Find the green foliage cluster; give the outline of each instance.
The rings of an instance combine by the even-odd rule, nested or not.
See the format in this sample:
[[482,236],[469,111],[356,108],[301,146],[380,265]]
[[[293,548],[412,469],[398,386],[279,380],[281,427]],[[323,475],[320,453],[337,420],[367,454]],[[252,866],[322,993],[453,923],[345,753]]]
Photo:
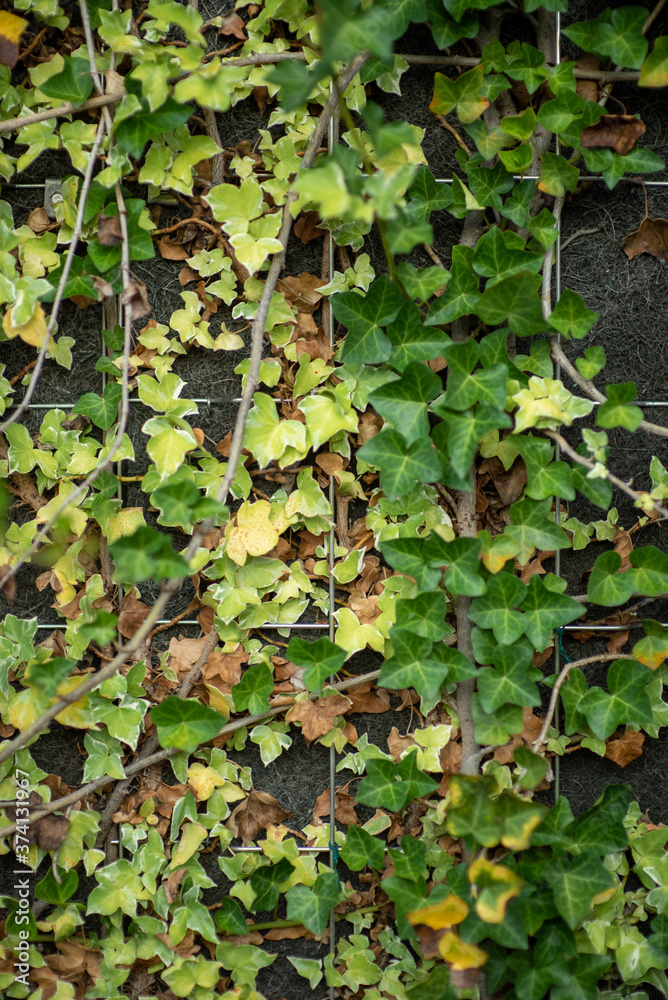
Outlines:
[[[611,737],[657,736],[665,724],[668,629],[649,619],[630,652],[589,657],[548,675],[563,628],[595,609],[668,593],[668,556],[651,544],[622,551],[609,457],[609,429],[648,430],[632,383],[593,387],[606,362],[590,335],[598,316],[569,288],[551,308],[550,275],[561,207],[583,173],[600,175],[608,187],[665,165],[643,145],[591,145],[588,135],[602,124],[623,134],[635,119],[611,123],[604,102],[581,97],[576,61],[551,62],[539,42],[566,0],[523,0],[528,40],[501,44],[503,0],[268,0],[206,23],[195,4],[149,0],[140,19],[111,0],[88,0],[92,46],[77,31],[61,46],[70,18],[55,0],[16,0],[14,7],[55,42],[51,59],[32,61],[27,75],[0,66],[0,118],[6,122],[71,103],[77,113],[21,123],[14,146],[0,152],[0,176],[23,175],[45,150],[63,150],[72,161],[50,226],[15,225],[9,202],[0,202],[0,302],[5,308],[2,339],[19,339],[70,369],[74,341],[47,324],[45,308],[62,294],[81,303],[120,294],[126,307],[143,292],[127,268],[156,254],[149,202],[162,192],[178,196],[214,236],[186,256],[183,304],[168,320],[104,330],[106,388],[46,413],[36,433],[11,416],[15,384],[0,376],[4,444],[0,465],[9,492],[31,498],[35,516],[2,526],[1,573],[38,560],[64,624],[59,642],[38,643],[37,622],[8,614],[0,628],[0,709],[3,725],[24,744],[0,743],[0,800],[16,798],[18,769],[45,803],[55,795],[29,749],[51,719],[84,732],[85,782],[120,781],[151,724],[182,792],[168,814],[148,795],[121,829],[121,856],[111,861],[96,841],[102,814],[93,808],[72,811],[57,848],[34,841],[21,857],[35,872],[48,854],[53,867],[35,888],[47,910],[28,922],[31,967],[46,972],[41,942],[74,942],[100,959],[85,1000],[121,1000],[141,968],[178,998],[258,1000],[257,975],[277,957],[239,935],[287,926],[321,938],[334,915],[344,927],[328,957],[289,959],[311,988],[372,1000],[445,1000],[503,995],[508,1000],[647,1000],[646,986],[668,996],[668,876],[665,827],[653,827],[623,785],[612,784],[597,803],[577,818],[563,796],[551,810],[534,797],[552,778],[552,759],[578,745],[602,756]],[[251,740],[267,766],[291,745],[294,728],[343,755],[337,768],[359,779],[354,799],[372,818],[331,830],[315,821],[302,831],[309,844],[332,854],[305,854],[234,754]],[[166,592],[190,576],[228,674],[182,695],[178,643],[150,664],[150,653],[79,692],[87,667],[110,661],[130,634],[124,619],[154,584]],[[246,328],[268,343],[244,431],[242,463],[223,461],[191,423],[199,410],[178,374],[179,358],[192,351],[239,351]],[[452,64],[435,75],[432,109],[457,135],[457,173],[447,186],[427,166],[418,126],[386,119],[372,95],[379,89],[399,95],[409,61],[394,50],[411,25],[420,25]],[[668,86],[668,43],[644,8],[622,6],[565,28],[565,35],[600,67],[642,87]],[[337,676],[355,653],[370,648],[383,656],[376,684],[419,705],[421,725],[391,754],[351,734]],[[327,281],[272,284],[272,263],[284,250],[284,221],[315,219],[345,262]],[[238,146],[220,183],[218,142],[201,127],[211,111],[224,113],[254,93],[272,104],[256,150]],[[353,596],[373,571],[375,590],[338,608],[332,637],[269,645],[254,634],[328,609],[327,578]],[[139,478],[145,506],[123,508],[110,456],[131,474],[136,453],[126,431],[128,367],[133,394],[151,413],[142,426],[149,466]],[[521,486],[498,524],[477,529],[474,499],[481,460],[520,474]],[[612,543],[592,562],[585,594],[569,594],[566,580],[541,560],[595,541]],[[434,212],[462,221],[464,233],[447,264],[417,266],[414,251],[433,242]],[[627,488],[639,512],[633,533],[665,514],[668,471],[653,457],[650,490]],[[64,976],[49,993],[17,981],[3,964],[0,987],[6,997],[72,1000],[76,989]],[[370,501],[356,545],[333,539],[331,524],[352,498]],[[304,168],[319,120],[336,98],[341,140]],[[215,845],[230,894],[211,910],[201,894],[215,885],[200,857]],[[105,79],[116,108],[108,131],[88,119],[97,73]],[[553,358],[563,341],[587,341],[572,367],[579,394],[554,375]],[[305,333],[313,309],[330,306],[336,328],[333,348]],[[7,895],[2,958],[11,955],[21,927],[19,902]],[[232,55],[206,51],[211,29],[244,38]],[[603,515],[584,524],[566,510],[581,495]],[[275,700],[278,665],[293,682],[290,705]],[[259,495],[251,473],[266,470],[281,487]],[[377,234],[386,262],[375,269],[366,250]],[[82,177],[99,146],[100,166],[88,187]],[[84,903],[77,894],[82,873],[96,882]],[[230,331],[215,311],[223,304],[241,328]],[[239,837],[260,847],[253,853],[229,851]],[[552,714],[557,691],[564,706],[560,732]],[[234,369],[245,381],[253,369],[246,357]],[[605,677],[596,684],[589,667],[603,661]],[[100,919],[100,934],[83,927],[90,914]],[[67,263],[74,233],[81,247]]]

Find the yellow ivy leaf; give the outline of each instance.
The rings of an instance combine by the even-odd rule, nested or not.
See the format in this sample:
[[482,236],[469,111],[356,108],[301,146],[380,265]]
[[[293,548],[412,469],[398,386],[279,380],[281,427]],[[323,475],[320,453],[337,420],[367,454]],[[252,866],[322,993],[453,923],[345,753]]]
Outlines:
[[[28,344],[37,348],[41,348],[47,335],[47,326],[44,311],[40,305],[36,304],[33,314],[27,323],[15,326],[12,321],[13,308],[7,311],[3,318],[3,329],[9,340],[19,337]],[[55,343],[51,340],[51,344],[55,347]]]
[[12,698],[7,714],[8,723],[23,732],[27,729],[48,709],[50,702],[47,696],[35,688],[30,687],[21,691]]
[[18,43],[23,32],[28,25],[28,21],[24,19],[6,11],[0,11],[0,64],[13,68],[18,59],[19,50]]
[[633,648],[633,655],[639,662],[653,670],[657,669],[661,665],[668,655],[668,636],[649,635],[639,640]]
[[185,863],[193,855],[200,845],[208,837],[208,832],[202,824],[198,823],[188,823],[184,825],[179,845],[172,855],[170,867],[172,870]]
[[494,864],[484,857],[480,857],[471,864],[468,871],[469,880],[477,895],[475,906],[476,912],[480,918],[487,923],[494,924],[501,924],[505,918],[507,903],[513,898],[519,895],[524,884],[523,880],[509,868],[499,864]]
[[188,783],[190,787],[194,792],[198,801],[205,801],[210,798],[215,788],[224,785],[225,779],[213,768],[201,763],[194,763],[187,769]]
[[205,686],[209,696],[208,701],[209,706],[222,715],[227,721],[230,716],[230,705],[225,694],[220,691],[215,685],[205,684]]
[[245,563],[248,555],[257,556],[266,554],[277,544],[281,528],[277,527],[270,519],[271,506],[268,501],[261,500],[254,503],[245,500],[235,517],[229,523],[225,531],[227,541],[226,550],[228,556],[236,563],[242,567]]
[[515,830],[502,834],[501,839],[502,845],[512,850],[525,850],[529,848],[531,835],[534,829],[542,822],[543,814],[537,812],[535,813],[530,813],[526,818],[519,833]]
[[115,514],[110,515],[107,521],[106,534],[108,545],[116,541],[120,538],[134,534],[139,528],[145,525],[145,520],[143,508],[137,507],[124,509]]
[[507,561],[514,559],[521,549],[517,541],[504,535],[492,537],[487,530],[479,533],[482,543],[481,558],[488,572],[495,575],[502,570]]
[[213,348],[214,351],[222,350],[229,351],[238,350],[244,347],[244,341],[238,334],[227,329],[224,323],[221,326],[221,333],[214,339]]
[[[89,697],[85,694],[81,699],[67,706],[55,716],[57,723],[79,729],[88,729],[95,728],[95,723]],[[82,682],[84,678],[80,675],[73,675],[64,679],[56,689],[57,693],[52,702],[54,704],[64,695],[68,694]]]
[[617,885],[615,885],[597,894],[591,899],[591,905],[596,906],[606,902],[614,896],[617,890]]
[[440,954],[453,971],[462,971],[470,969],[481,968],[486,963],[488,956],[486,952],[474,945],[463,941],[453,932],[447,932],[440,941],[438,946]]
[[465,920],[469,912],[468,904],[456,895],[451,893],[440,903],[415,911],[410,912],[405,915],[413,927],[419,924],[425,925],[434,930],[438,930],[451,927],[460,923]]

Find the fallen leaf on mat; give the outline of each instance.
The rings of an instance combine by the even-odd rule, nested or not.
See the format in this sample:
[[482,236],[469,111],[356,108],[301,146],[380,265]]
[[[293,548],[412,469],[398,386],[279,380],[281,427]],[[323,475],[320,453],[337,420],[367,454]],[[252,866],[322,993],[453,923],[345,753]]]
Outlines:
[[236,836],[241,837],[244,844],[248,844],[255,839],[261,830],[266,830],[269,826],[279,824],[292,815],[290,811],[284,809],[273,796],[266,792],[254,790],[235,808],[227,822],[227,828]]
[[606,746],[605,758],[611,760],[623,768],[642,755],[642,747],[645,741],[645,735],[640,732],[627,731],[621,737],[609,741]]
[[640,136],[644,134],[646,130],[645,124],[638,118],[633,115],[615,114],[617,115],[603,115],[598,122],[585,128],[581,134],[580,140],[582,146],[590,148],[597,147],[608,148],[623,156],[629,153]]
[[306,699],[296,704],[286,715],[286,719],[291,722],[300,722],[302,726],[302,733],[308,745],[317,738],[326,734],[331,730],[335,718],[343,714],[350,709],[351,704],[349,699],[339,694],[334,694],[313,701]]
[[647,253],[668,262],[668,220],[661,218],[654,219],[644,218],[638,230],[622,239],[624,251],[630,260],[643,253]]

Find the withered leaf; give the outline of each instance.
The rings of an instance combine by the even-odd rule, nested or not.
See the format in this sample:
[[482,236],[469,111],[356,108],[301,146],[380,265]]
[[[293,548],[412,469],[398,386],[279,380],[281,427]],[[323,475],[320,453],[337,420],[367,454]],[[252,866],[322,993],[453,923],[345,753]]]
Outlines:
[[349,699],[338,693],[311,701],[307,699],[296,704],[286,715],[286,719],[291,722],[301,722],[303,735],[308,745],[315,739],[330,732],[335,718],[350,710],[351,704]]
[[218,35],[232,35],[240,40],[245,41],[247,37],[244,31],[244,23],[241,17],[236,12],[222,18],[221,25],[218,30]]
[[[20,835],[27,837],[29,844],[37,843],[43,850],[54,850],[60,847],[67,833],[70,823],[66,817],[49,814],[36,821],[31,821],[27,827],[27,832]],[[17,811],[19,807],[25,808],[25,801],[13,804],[3,807],[8,819],[12,823],[17,822]],[[39,793],[32,791],[27,802],[30,811],[40,809],[45,805]],[[25,824],[26,817],[22,815],[18,818],[18,823]]]
[[103,246],[114,246],[122,242],[122,235],[119,218],[116,216],[108,217],[101,212],[98,217],[98,243]]
[[623,156],[627,155],[633,147],[640,136],[646,132],[646,125],[636,116],[623,114],[603,115],[598,122],[585,128],[581,134],[581,145],[590,148],[597,147],[608,148]]
[[668,262],[668,220],[661,218],[653,219],[645,218],[637,231],[628,235],[622,239],[623,249],[628,258],[631,259],[643,253],[647,253]]
[[255,839],[261,830],[266,830],[269,826],[278,825],[292,815],[291,811],[285,810],[272,795],[266,792],[253,790],[233,811],[226,824],[228,829],[236,836],[241,837],[245,846]]
[[645,735],[641,732],[636,732],[628,731],[618,738],[610,740],[606,746],[605,758],[611,760],[623,768],[642,755],[643,752],[642,748],[645,741]]
[[304,245],[308,244],[311,241],[325,235],[325,230],[318,227],[319,217],[317,212],[309,212],[299,216],[293,228],[296,236],[299,237]]
[[126,285],[120,299],[121,303],[129,312],[132,320],[151,314],[152,309],[148,297],[147,287],[143,282],[133,277]]
[[113,296],[114,292],[111,283],[101,276],[97,275],[93,275],[92,278],[93,284],[97,292],[98,302],[106,298]]
[[50,228],[51,222],[44,207],[37,207],[29,213],[26,223],[35,234],[40,235]]
[[189,255],[182,245],[173,242],[166,236],[156,242],[156,245],[161,257],[170,260],[185,260]]
[[24,19],[6,11],[0,11],[0,64],[13,68],[18,60],[19,50],[18,42],[23,32],[28,25],[28,21]]
[[124,597],[121,608],[118,621],[118,629],[121,635],[125,638],[131,638],[143,623],[150,612],[151,608],[138,600],[135,596],[133,590]]

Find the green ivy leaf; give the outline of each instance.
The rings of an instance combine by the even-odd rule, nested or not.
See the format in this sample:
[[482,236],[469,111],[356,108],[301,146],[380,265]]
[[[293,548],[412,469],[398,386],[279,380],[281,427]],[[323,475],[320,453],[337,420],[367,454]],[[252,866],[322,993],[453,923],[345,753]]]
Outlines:
[[385,420],[399,429],[404,440],[410,445],[417,441],[427,439],[429,432],[428,405],[438,394],[442,387],[441,379],[425,365],[418,361],[412,361],[405,368],[401,378],[388,383],[371,393],[369,400],[371,404]]
[[248,934],[248,927],[239,903],[233,898],[229,896],[223,896],[219,907],[215,912],[214,916],[216,925],[222,934]]
[[464,124],[472,122],[481,116],[490,105],[490,99],[481,95],[484,72],[482,65],[478,65],[457,78],[452,79],[440,73],[435,73],[434,90],[434,96],[429,106],[430,110],[437,115],[447,115],[456,108],[459,119]]
[[141,109],[122,121],[115,130],[116,145],[131,156],[138,159],[141,155],[148,140],[155,136],[170,132],[187,121],[192,113],[192,107],[170,98],[157,109],[153,110],[143,101]]
[[[400,371],[404,371],[409,364],[437,357],[442,353],[443,348],[451,343],[451,337],[439,329],[429,329],[422,324],[420,313],[414,302],[407,301],[403,303],[396,317],[386,328],[386,334],[392,345],[390,365]],[[405,262],[397,267],[397,272],[409,294],[414,295],[415,287],[411,291],[410,283],[403,282],[407,272],[400,269],[413,267]],[[439,278],[438,288],[447,281],[448,273],[439,268],[433,268],[444,278]],[[424,289],[426,293],[425,301],[431,296],[432,292],[427,284]]]
[[302,885],[295,886],[286,893],[288,919],[301,921],[304,926],[315,935],[321,935],[328,923],[330,911],[336,906],[340,898],[337,875],[333,872],[325,872],[319,875],[312,889]]
[[440,662],[430,658],[432,643],[429,639],[423,638],[401,628],[395,627],[392,632],[392,654],[383,661],[378,682],[379,686],[395,690],[412,687],[423,697],[430,699],[437,697],[447,677],[447,666]]
[[65,56],[63,69],[40,84],[39,90],[48,97],[70,102],[75,105],[79,105],[89,97],[93,88],[93,82],[89,62],[84,58],[73,56]]
[[553,550],[569,548],[571,543],[565,531],[554,523],[554,518],[550,516],[552,502],[550,498],[537,502],[530,500],[519,501],[511,506],[509,512],[511,523],[504,529],[504,535],[516,541],[521,548],[517,558],[520,565],[526,565],[534,549]]
[[406,790],[406,799],[407,803],[417,798],[421,798],[437,790],[439,783],[423,772],[418,765],[418,748],[411,748],[400,761],[398,765],[398,773]]
[[552,889],[555,905],[560,915],[572,930],[579,928],[586,917],[592,912],[594,897],[615,885],[615,879],[599,859],[591,856],[583,856],[572,858],[561,856],[554,859],[545,869],[545,876]]
[[525,633],[536,649],[542,651],[548,645],[553,629],[568,624],[582,616],[584,610],[582,604],[562,594],[557,593],[547,588],[539,576],[535,574],[530,579],[527,595],[520,606],[525,616]]
[[486,583],[482,575],[482,567],[480,556],[482,545],[482,540],[477,538],[458,538],[450,542],[446,543],[436,536],[433,540],[434,544],[441,554],[440,562],[448,567],[443,578],[446,589],[458,595],[476,597],[485,593]]
[[408,209],[410,217],[416,221],[421,222],[429,221],[432,211],[441,211],[449,206],[452,200],[452,194],[449,185],[437,183],[432,172],[425,166],[421,166],[417,171],[408,193],[409,197]]
[[437,585],[441,577],[440,571],[437,567],[436,555],[431,544],[432,539],[414,538],[400,538],[393,540],[383,541],[380,546],[381,553],[393,569],[400,573],[414,577],[418,586],[422,590],[433,590]]
[[[152,259],[155,255],[153,243],[150,233],[140,225],[140,218],[146,205],[142,199],[134,198],[126,198],[125,203],[127,215],[130,255],[130,259],[136,261]],[[84,261],[84,266],[87,270],[101,274],[105,274],[121,262],[121,244],[110,246],[105,246],[91,240],[88,244],[88,255]],[[118,213],[118,205],[110,204],[105,207],[105,214],[109,217],[116,217]]]
[[35,896],[51,904],[59,906],[65,903],[78,890],[79,880],[76,870],[65,870],[58,868],[60,882],[57,882],[51,867],[45,876],[35,887]]
[[477,306],[477,313],[487,324],[499,326],[506,323],[517,336],[532,336],[544,330],[546,324],[543,318],[541,303],[535,278],[527,272],[522,272],[506,279],[485,290]]
[[650,597],[656,597],[668,590],[668,556],[653,546],[646,546],[635,550],[629,556],[632,568],[627,571],[632,583],[634,592]]
[[552,461],[554,450],[552,445],[549,441],[536,437],[524,435],[512,435],[511,441],[521,454],[526,466],[528,480],[526,490],[527,495],[535,500],[542,500],[548,497],[557,496],[567,500],[575,500],[575,491],[572,484],[572,469],[564,462]]
[[121,386],[115,382],[105,385],[103,397],[94,392],[82,395],[72,409],[73,413],[88,416],[95,426],[105,430],[109,429],[117,418],[118,407],[122,394]]
[[444,406],[454,410],[467,410],[480,401],[499,410],[503,409],[506,395],[507,367],[502,364],[494,364],[481,370],[473,371],[479,359],[480,347],[476,341],[471,340],[460,344],[451,344],[443,348],[443,353],[448,363],[448,374],[446,391],[442,399]]
[[480,280],[473,270],[472,264],[474,252],[473,248],[457,245],[452,247],[452,262],[451,275],[445,291],[430,307],[428,316],[425,322],[425,326],[431,326],[450,323],[455,319],[474,312],[480,299],[479,285]]
[[527,251],[514,233],[505,233],[497,226],[492,226],[479,240],[474,251],[473,268],[477,274],[490,279],[487,287],[522,271],[538,272],[542,266],[544,255]]
[[115,564],[114,578],[121,582],[135,584],[148,579],[156,580],[180,578],[190,574],[189,566],[183,557],[174,551],[168,536],[147,525],[143,525],[131,535],[122,537],[109,545],[109,552]]
[[239,683],[232,687],[232,695],[236,711],[248,710],[252,715],[260,715],[267,711],[269,707],[268,699],[273,690],[274,682],[272,671],[266,663],[260,662],[252,665],[245,670]]
[[393,499],[402,496],[412,488],[416,480],[428,483],[438,481],[441,469],[437,454],[429,440],[419,440],[409,445],[400,433],[392,429],[386,429],[364,444],[357,452],[357,456],[380,470],[382,489],[388,498]]
[[371,835],[364,828],[351,824],[346,835],[346,842],[340,853],[342,859],[351,871],[360,871],[369,866],[379,871],[384,868],[385,854],[385,845],[383,841]]
[[472,621],[482,628],[492,629],[498,642],[509,646],[523,634],[525,629],[525,617],[516,608],[526,596],[527,588],[520,579],[507,572],[502,571],[488,579],[486,594],[476,597],[472,603],[469,615]]
[[386,275],[381,275],[369,288],[368,292],[363,295],[356,292],[344,292],[332,297],[332,306],[336,319],[348,329],[340,359],[345,362],[377,363],[388,360],[391,354],[391,343],[381,328],[395,319],[404,301],[399,291]]
[[610,551],[601,554],[597,559],[589,577],[587,592],[588,600],[596,604],[608,607],[615,607],[625,603],[634,592],[634,583],[630,573],[619,573],[622,562],[621,556],[616,551]]
[[608,694],[601,687],[593,687],[585,691],[576,710],[585,716],[594,735],[603,740],[607,739],[622,722],[639,726],[650,725],[652,721],[652,705],[646,687],[652,676],[652,671],[643,665],[631,660],[620,660],[612,664],[608,670],[607,678]]
[[359,804],[387,809],[394,814],[403,808],[407,801],[407,786],[400,778],[398,766],[392,761],[370,759],[367,763],[366,776],[360,783],[357,794],[357,800]]
[[568,828],[568,834],[573,840],[579,854],[592,853],[607,855],[624,849],[628,846],[629,840],[624,823],[631,801],[631,791],[628,786],[612,784],[607,786],[603,794],[593,806],[575,820]]
[[250,877],[250,885],[255,895],[251,908],[251,912],[272,910],[278,901],[282,889],[278,889],[282,884],[289,880],[294,870],[294,866],[285,856],[275,864],[259,867]]
[[575,362],[577,368],[580,373],[585,379],[590,380],[594,378],[605,366],[606,360],[604,348],[599,345],[593,345],[585,351],[584,358],[577,358]]
[[527,747],[521,746],[515,749],[513,755],[515,762],[522,770],[522,774],[519,780],[519,784],[522,789],[531,790],[541,783],[544,778],[547,771],[548,762],[545,758],[533,753]]
[[637,396],[637,389],[634,383],[628,382],[620,384],[607,386],[605,390],[608,401],[597,408],[596,417],[597,426],[607,429],[620,426],[630,431],[636,431],[644,416],[641,408],[628,404]]
[[538,184],[539,189],[545,193],[557,197],[562,197],[567,189],[572,192],[576,190],[579,174],[578,168],[568,162],[563,156],[548,152],[544,156],[541,168]]
[[218,733],[224,721],[217,712],[194,699],[182,699],[175,696],[170,696],[162,702],[151,708],[151,718],[157,729],[160,746],[166,749],[176,748],[192,754],[199,746],[212,740]]
[[446,607],[445,593],[441,590],[436,590],[430,592],[418,594],[416,598],[398,598],[395,607],[396,620],[395,627],[409,632],[433,642],[438,642],[450,634],[450,627],[445,623]]
[[653,48],[642,65],[638,86],[645,87],[662,87],[668,85],[668,36],[661,36],[655,40]]
[[561,293],[560,298],[550,316],[549,322],[552,327],[566,337],[571,336],[579,340],[588,334],[600,315],[594,311],[587,309],[583,300],[578,294],[566,288]]
[[493,659],[494,667],[485,667],[478,671],[478,689],[480,704],[486,713],[491,714],[503,706],[510,704],[521,706],[535,706],[541,703],[540,694],[534,682],[542,678],[542,674],[535,668],[531,667],[526,651],[521,647],[498,645]]
[[444,406],[442,402],[438,401],[431,407],[444,420],[432,431],[432,438],[437,449],[444,462],[448,462],[458,477],[467,477],[471,463],[477,448],[484,435],[491,430],[511,425],[507,415],[484,404],[480,404],[474,409],[456,413]]
[[415,839],[409,835],[404,835],[401,840],[401,850],[390,849],[388,853],[394,865],[397,876],[416,882],[424,876],[426,867],[426,845],[424,841]]
[[311,692],[321,691],[326,681],[340,670],[346,659],[346,651],[337,646],[327,637],[322,637],[314,642],[307,641],[298,637],[292,637],[289,643],[286,652],[288,659],[305,669],[303,680],[305,687]]

